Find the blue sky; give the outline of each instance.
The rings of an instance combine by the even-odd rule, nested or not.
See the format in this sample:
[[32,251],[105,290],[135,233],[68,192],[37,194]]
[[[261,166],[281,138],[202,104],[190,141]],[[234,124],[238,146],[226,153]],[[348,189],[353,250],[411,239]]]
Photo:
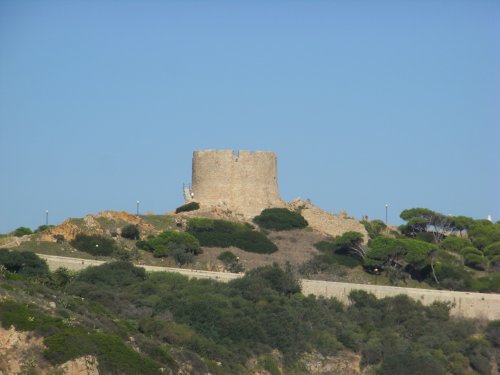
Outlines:
[[334,213],[343,210],[356,217],[385,218],[385,203],[389,204],[389,223],[400,224],[399,214],[404,208],[427,207],[446,214],[500,218],[500,13],[500,1],[105,1],[0,1],[0,234],[24,225],[35,228],[45,222],[45,209],[49,210],[50,224],[109,209],[135,212],[136,200],[141,200],[141,212],[163,213],[183,204],[182,184],[190,182],[193,149],[229,149],[272,150],[278,154],[279,188],[284,199],[309,198],[317,205]]

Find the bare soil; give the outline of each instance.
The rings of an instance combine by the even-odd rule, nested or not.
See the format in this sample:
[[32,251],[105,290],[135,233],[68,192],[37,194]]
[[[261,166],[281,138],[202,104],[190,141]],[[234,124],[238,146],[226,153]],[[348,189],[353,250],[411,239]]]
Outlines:
[[320,252],[312,245],[319,241],[328,239],[321,233],[305,230],[291,230],[293,231],[271,232],[267,237],[276,244],[279,250],[271,254],[259,254],[245,251],[235,247],[224,248],[208,247],[203,247],[203,253],[196,257],[196,263],[206,264],[208,270],[221,270],[221,263],[217,259],[218,255],[225,251],[230,251],[237,255],[245,270],[249,270],[257,267],[271,264],[275,262],[282,265],[289,261],[293,265],[298,265],[310,259]]

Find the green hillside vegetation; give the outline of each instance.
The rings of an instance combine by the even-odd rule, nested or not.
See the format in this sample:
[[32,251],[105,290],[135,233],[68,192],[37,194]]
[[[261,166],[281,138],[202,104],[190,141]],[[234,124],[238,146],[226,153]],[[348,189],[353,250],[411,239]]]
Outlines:
[[147,251],[151,251],[155,257],[165,257],[169,256],[173,257],[178,264],[183,264],[192,262],[194,256],[200,254],[202,251],[198,239],[189,233],[177,231],[165,231],[156,237],[152,237],[145,241],[139,241],[135,244],[140,248]]
[[[226,284],[205,280],[189,280],[181,275],[168,273],[149,273],[126,262],[117,262],[89,268],[77,274],[62,270],[44,275],[23,275],[22,267],[15,272],[0,268],[2,299],[0,303],[0,321],[4,328],[14,327],[43,337],[47,349],[43,354],[45,360],[55,365],[87,354],[97,356],[101,373],[140,374],[159,374],[162,367],[176,372],[183,364],[189,363],[193,373],[247,374],[250,358],[262,358],[261,363],[276,373],[282,368],[286,374],[307,374],[302,359],[304,353],[317,352],[329,357],[345,350],[360,354],[362,367],[370,366],[372,374],[490,374],[500,346],[500,322],[483,323],[479,321],[450,318],[448,304],[436,303],[427,307],[405,296],[379,299],[365,292],[357,291],[350,294],[351,305],[346,306],[336,300],[301,295],[299,284],[291,271],[272,265],[252,270],[243,277]],[[56,309],[46,309],[49,300],[56,302]],[[283,358],[281,362],[272,352],[277,349]]]
[[[400,216],[406,222],[396,230],[387,227],[381,220],[361,221],[370,237],[367,244],[361,233],[347,232],[334,238],[319,235],[314,240],[319,253],[301,257],[300,262],[311,257],[302,264],[293,264],[304,277],[349,282],[374,283],[416,287],[500,293],[500,223],[492,223],[486,220],[476,220],[462,216],[447,216],[426,208],[412,208],[403,211]],[[74,240],[69,242],[61,235],[53,242],[39,240],[50,227],[41,226],[18,246],[18,250],[74,257],[141,261],[144,265],[188,265],[202,269],[213,269],[222,265],[227,271],[240,272],[243,268],[250,269],[265,262],[256,259],[254,255],[237,253],[242,259],[238,262],[224,258],[218,263],[212,262],[222,253],[218,248],[236,247],[247,252],[262,254],[272,254],[279,250],[277,246],[286,246],[286,251],[303,252],[305,247],[313,245],[313,241],[296,241],[305,233],[299,230],[293,232],[294,239],[286,230],[300,228],[308,224],[298,212],[278,208],[265,210],[254,219],[259,228],[250,223],[194,217],[186,221],[175,221],[171,215],[144,215],[139,217],[144,224],[131,224],[120,218],[116,220],[102,216],[95,219],[101,227],[88,230],[83,219],[70,219],[69,224],[83,230]],[[283,249],[266,262],[277,261],[283,263],[288,259]],[[12,243],[14,232],[3,238],[2,244]],[[18,233],[29,233],[32,229],[20,227]],[[199,256],[203,247],[208,248],[206,254]]]
[[217,220],[201,218],[194,218],[189,221],[188,225],[187,232],[197,238],[202,246],[213,247],[227,247],[234,246],[246,251],[265,254],[276,252],[278,249],[275,244],[270,241],[263,232],[256,231],[249,223],[240,223],[221,220]]
[[362,267],[366,273],[381,277],[376,279],[377,283],[386,281],[395,285],[407,285],[410,281],[414,287],[419,283],[436,288],[443,289],[500,293],[500,223],[492,223],[486,220],[476,220],[462,216],[454,217],[446,216],[426,208],[415,208],[402,211],[401,218],[408,222],[399,228],[400,232],[388,232],[384,223],[378,220],[362,222],[370,237],[368,244],[364,244],[361,233],[348,232],[331,240],[314,244],[321,253],[298,268],[303,275],[314,278],[314,274],[338,274],[343,268],[345,273],[350,269]]
[[175,213],[188,212],[198,210],[200,207],[199,203],[195,202],[190,202],[188,203],[183,205],[177,208],[176,207]]
[[269,208],[262,211],[260,215],[257,216],[252,220],[262,228],[269,230],[281,231],[285,230],[300,229],[307,227],[308,223],[302,216],[299,212],[289,210],[285,208]]

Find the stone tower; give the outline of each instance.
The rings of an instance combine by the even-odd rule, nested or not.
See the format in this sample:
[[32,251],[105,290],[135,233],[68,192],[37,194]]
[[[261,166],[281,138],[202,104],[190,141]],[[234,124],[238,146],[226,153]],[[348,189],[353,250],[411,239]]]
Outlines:
[[219,206],[226,207],[245,216],[254,216],[259,214],[263,209],[271,207],[282,207],[286,205],[279,196],[277,177],[277,159],[275,153],[267,151],[202,150],[193,152],[192,169],[192,185],[189,193],[185,195],[186,201],[192,200],[198,202],[203,207]]

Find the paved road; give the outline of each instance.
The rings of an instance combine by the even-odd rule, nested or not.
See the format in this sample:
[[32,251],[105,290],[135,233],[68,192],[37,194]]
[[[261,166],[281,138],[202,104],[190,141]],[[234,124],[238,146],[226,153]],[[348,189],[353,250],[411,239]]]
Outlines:
[[[481,318],[491,320],[500,319],[500,294],[490,294],[463,292],[447,291],[428,289],[405,288],[381,285],[375,285],[357,284],[311,280],[301,279],[303,294],[313,294],[317,296],[334,297],[344,302],[348,302],[348,295],[353,290],[364,290],[373,294],[379,298],[404,294],[427,305],[437,301],[451,301],[453,305],[451,312],[453,315],[474,318]],[[176,272],[192,278],[207,278],[225,282],[244,276],[241,274],[195,270],[178,268],[137,265],[151,272]],[[104,264],[102,261],[37,254],[42,258],[46,260],[51,270],[63,267],[72,270],[80,270],[90,266]]]

